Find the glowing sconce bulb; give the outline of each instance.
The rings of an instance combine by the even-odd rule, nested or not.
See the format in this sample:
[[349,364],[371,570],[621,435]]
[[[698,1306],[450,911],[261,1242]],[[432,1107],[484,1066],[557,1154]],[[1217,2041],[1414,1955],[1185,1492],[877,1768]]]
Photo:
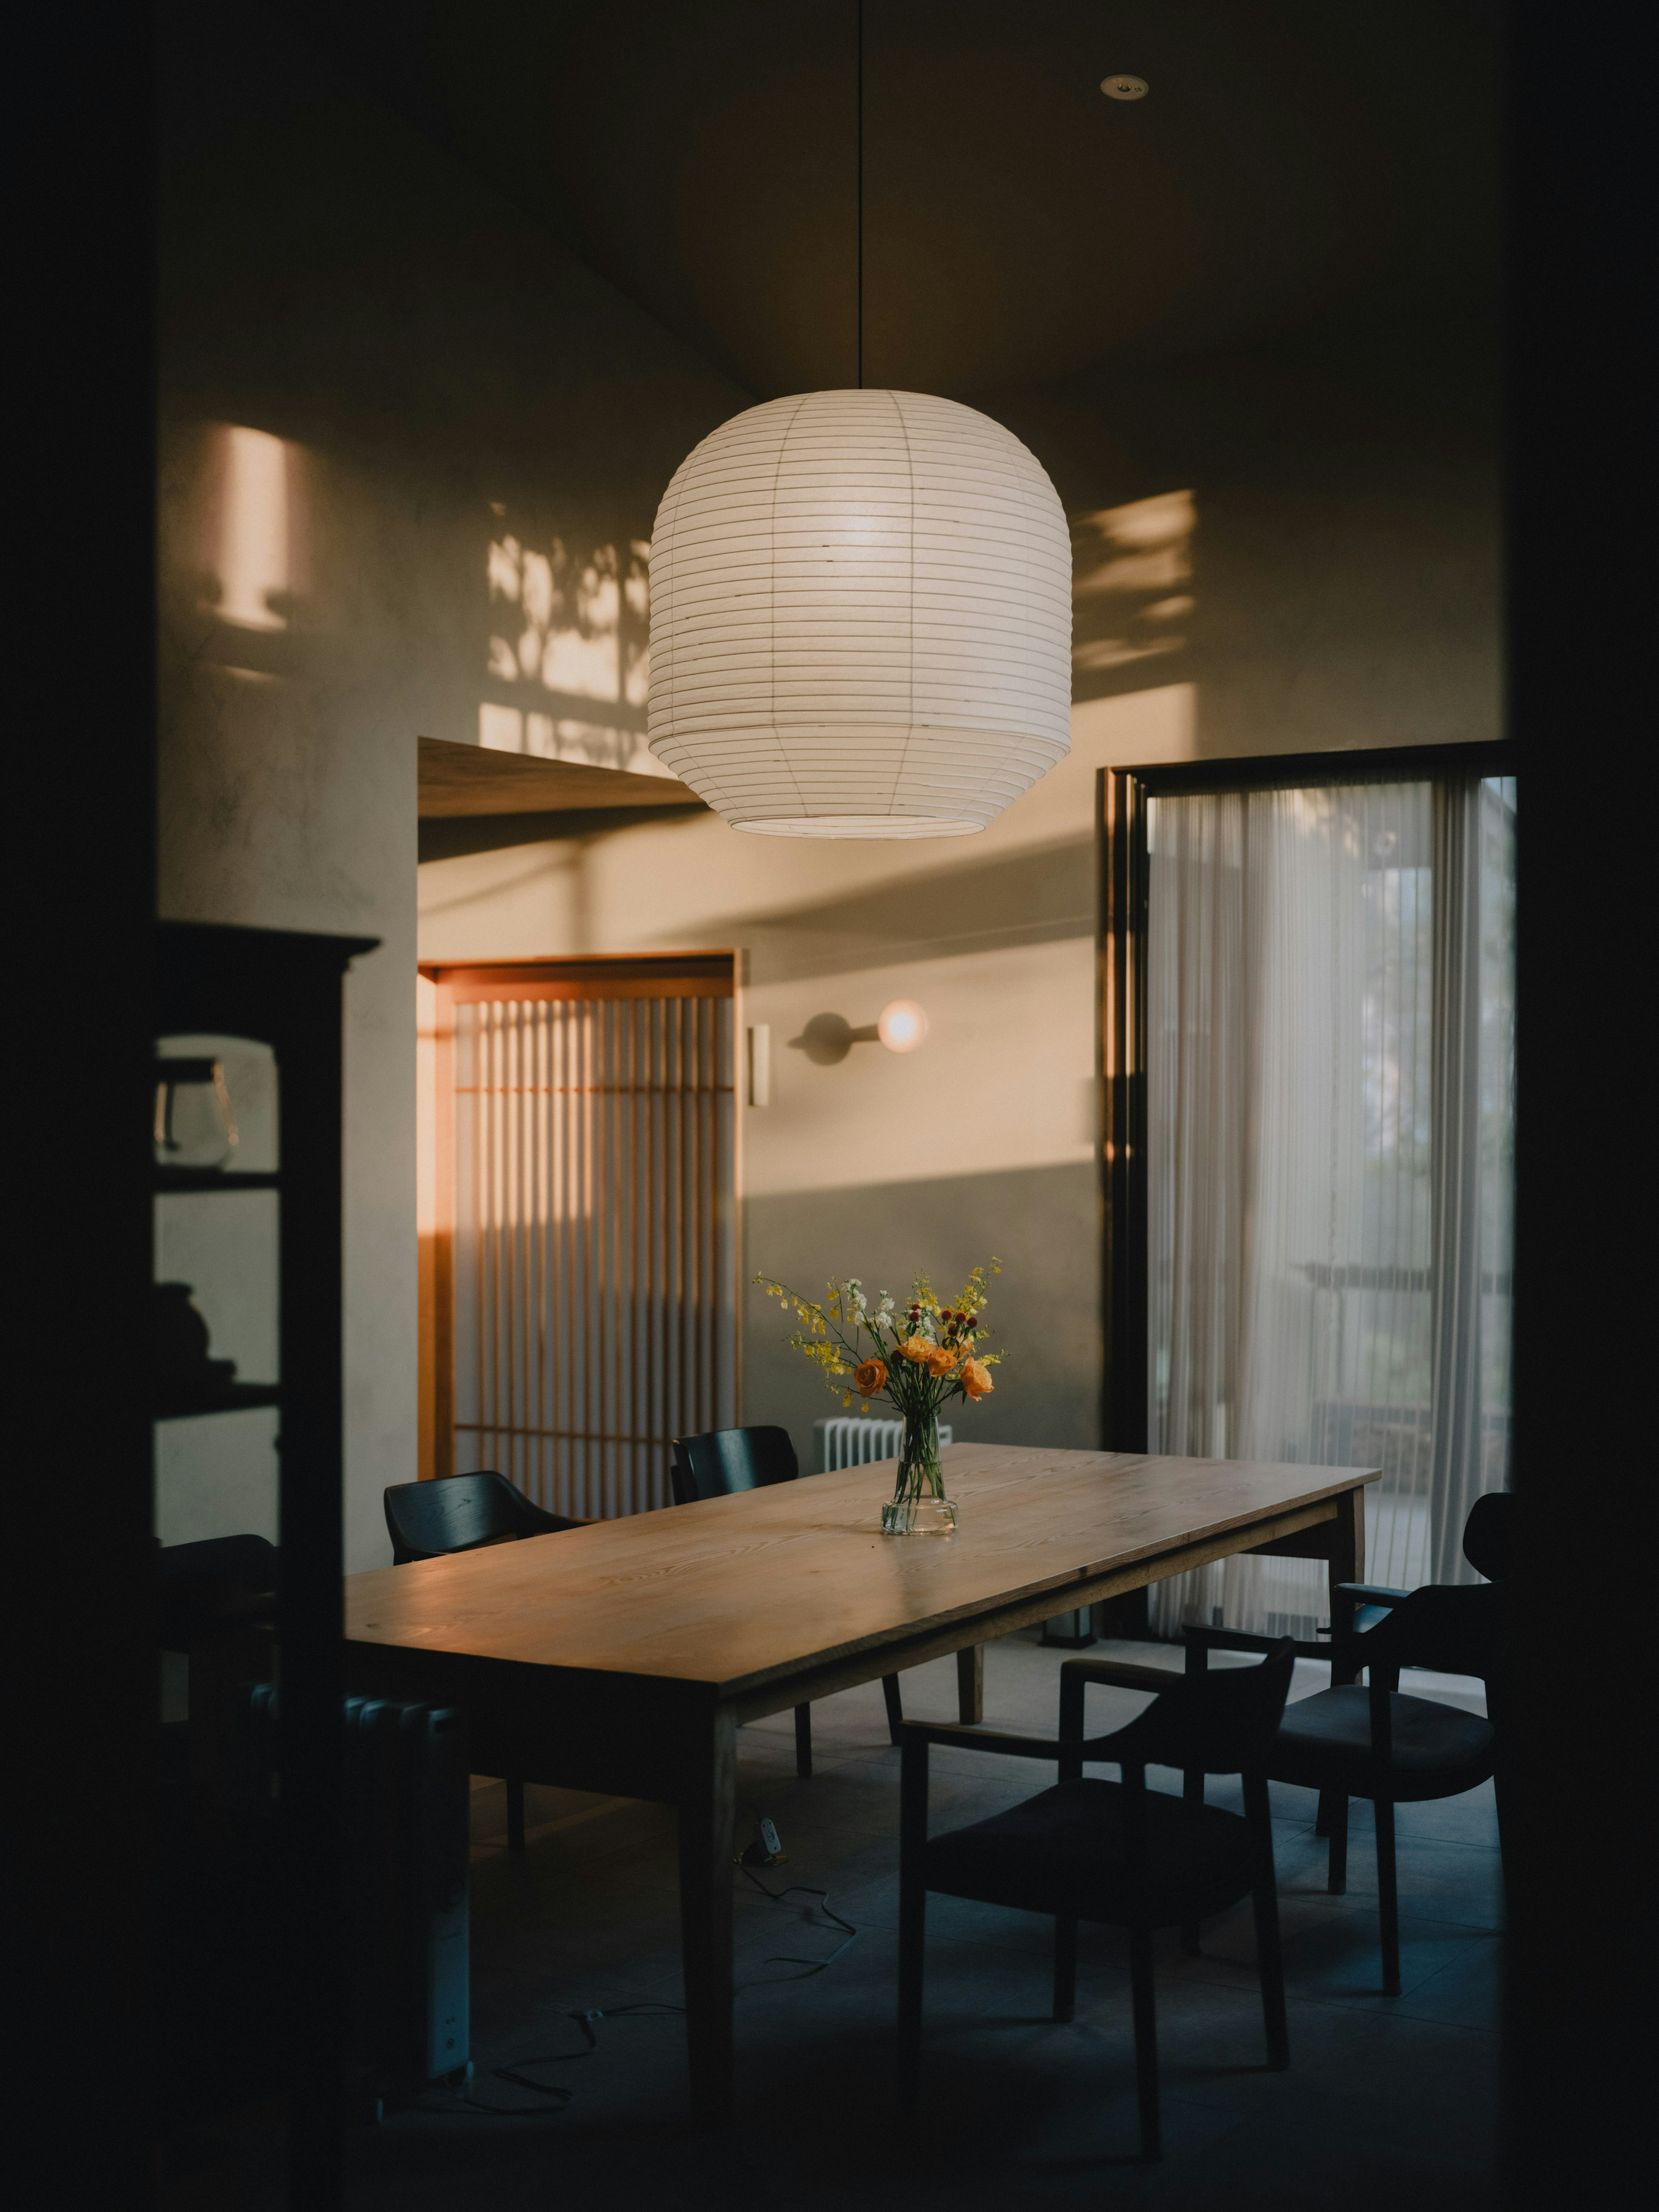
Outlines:
[[902,1000],[890,1002],[882,1010],[876,1024],[879,1041],[890,1051],[900,1054],[914,1051],[925,1040],[928,1030],[927,1018],[923,1009],[915,1001]]

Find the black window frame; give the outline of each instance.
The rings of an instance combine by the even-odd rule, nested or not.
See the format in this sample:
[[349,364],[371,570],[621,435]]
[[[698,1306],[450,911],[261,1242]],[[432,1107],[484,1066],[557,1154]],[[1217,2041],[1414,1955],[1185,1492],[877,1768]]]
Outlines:
[[1146,1018],[1148,892],[1147,803],[1158,797],[1518,775],[1516,747],[1507,739],[1228,758],[1103,769],[1099,773],[1101,1049],[1103,1127],[1102,1132],[1103,1314],[1102,1437],[1109,1450],[1145,1453],[1149,1448],[1150,1291]]

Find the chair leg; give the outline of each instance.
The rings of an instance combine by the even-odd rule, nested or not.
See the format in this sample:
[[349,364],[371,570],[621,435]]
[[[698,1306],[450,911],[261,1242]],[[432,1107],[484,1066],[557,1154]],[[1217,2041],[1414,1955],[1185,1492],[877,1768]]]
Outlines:
[[1268,2067],[1274,2070],[1284,2070],[1290,2063],[1281,1943],[1278,1915],[1276,1883],[1271,1874],[1255,1887],[1253,1899],[1259,1971],[1261,1978]]
[[1375,1800],[1376,1835],[1384,1993],[1393,1996],[1401,1992],[1394,1805],[1391,1800]]
[[812,1755],[810,1704],[800,1704],[793,1709],[798,1778],[811,1778],[812,1774]]
[[900,1732],[903,1718],[898,1675],[891,1674],[881,1678],[890,1741],[896,1747],[901,1741]]
[[1078,1921],[1073,1917],[1056,1917],[1054,1923],[1054,2019],[1058,2022],[1069,2022],[1074,2018],[1078,1935]]
[[1332,1793],[1328,1832],[1329,1839],[1328,1889],[1329,1893],[1340,1895],[1346,1893],[1346,1861],[1348,1834],[1348,1801],[1345,1794]]
[[[1201,1770],[1186,1770],[1183,1775],[1183,1802],[1188,1808],[1203,1807],[1205,1792],[1205,1775]],[[1196,1918],[1182,1920],[1180,1928],[1180,1940],[1183,1952],[1189,1955],[1199,1955],[1200,1951],[1200,1923]]]
[[1316,1837],[1326,1838],[1330,1836],[1334,1808],[1335,1804],[1335,1793],[1327,1790],[1321,1790],[1318,1795],[1316,1814],[1314,1832]]
[[1145,1925],[1134,1928],[1131,1934],[1131,1971],[1141,2156],[1148,2163],[1163,2158],[1158,2094],[1152,1930]]
[[525,1784],[520,1778],[508,1778],[506,1782],[508,1849],[515,1852],[523,1852],[525,1849]]

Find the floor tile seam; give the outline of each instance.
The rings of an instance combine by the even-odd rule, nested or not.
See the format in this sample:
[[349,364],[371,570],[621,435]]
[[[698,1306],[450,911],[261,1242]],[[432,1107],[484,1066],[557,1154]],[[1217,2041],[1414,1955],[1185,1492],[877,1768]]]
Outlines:
[[[1501,2027],[1483,2028],[1469,2020],[1437,2020],[1427,2013],[1400,2013],[1398,1997],[1373,1997],[1366,2002],[1346,2004],[1339,1997],[1328,1997],[1324,2007],[1333,2013],[1357,2013],[1379,2032],[1395,2021],[1411,2035],[1460,2035],[1474,2038],[1498,2055],[1505,2044]],[[1384,2090],[1352,2090],[1352,2094],[1387,2094]]]
[[[1413,2033],[1428,2030],[1480,2039],[1501,2050],[1504,2033],[1500,2022],[1485,2026],[1469,2021],[1448,2020],[1407,2009],[1413,1992],[1407,1992],[1402,1997],[1382,1998],[1370,2007],[1379,2032],[1391,2022],[1403,2022]],[[1353,2010],[1332,2000],[1331,2009]]]
[[[1289,1891],[1280,1888],[1281,1905],[1287,1901],[1302,1909],[1323,1911],[1334,1914],[1349,1913],[1376,1917],[1379,1909],[1376,1892],[1351,1891],[1334,1895],[1324,1892]],[[1440,1914],[1407,1909],[1414,1901],[1401,1894],[1399,1900],[1402,1927],[1408,1920],[1415,1924],[1438,1925],[1467,1928],[1478,1934],[1500,1935],[1505,1932],[1504,1926],[1486,1922],[1473,1923],[1448,1918]]]
[[[1207,1957],[1199,1960],[1158,1961],[1160,1982],[1176,1989],[1203,1988],[1225,1990],[1243,1999],[1255,1996],[1261,1985],[1255,1964]],[[1286,1972],[1285,1996],[1289,2004],[1333,2008],[1346,2013],[1358,2006],[1374,2008],[1382,2014],[1403,1999],[1388,1996],[1380,1988],[1357,1986],[1350,1991],[1332,1989],[1328,1983],[1302,1981]],[[1403,1993],[1407,1996],[1418,1994],[1457,1962],[1449,1960]]]

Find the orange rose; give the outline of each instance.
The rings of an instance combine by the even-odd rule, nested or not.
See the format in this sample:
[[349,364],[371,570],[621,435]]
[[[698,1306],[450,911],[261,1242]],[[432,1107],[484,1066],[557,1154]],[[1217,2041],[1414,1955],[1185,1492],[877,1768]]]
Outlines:
[[933,1376],[942,1376],[952,1370],[957,1364],[958,1353],[946,1346],[936,1346],[930,1348],[926,1363]]
[[861,1363],[854,1369],[853,1376],[854,1387],[860,1395],[866,1400],[874,1396],[884,1388],[887,1379],[887,1368],[879,1358],[871,1358]]
[[988,1365],[980,1359],[970,1358],[963,1362],[961,1379],[965,1395],[971,1400],[978,1399],[993,1392],[994,1385]]
[[938,1349],[929,1340],[916,1333],[903,1341],[898,1347],[901,1355],[914,1364],[930,1364],[933,1355]]

